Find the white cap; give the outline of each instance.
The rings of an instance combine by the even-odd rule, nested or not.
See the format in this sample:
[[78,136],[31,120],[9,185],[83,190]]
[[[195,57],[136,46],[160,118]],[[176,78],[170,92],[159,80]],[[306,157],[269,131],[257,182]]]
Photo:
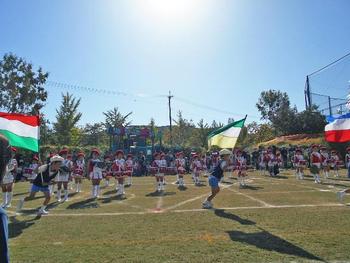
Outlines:
[[231,151],[230,151],[227,149],[223,149],[219,151],[219,155],[221,156],[226,155],[231,155]]
[[63,162],[64,160],[64,158],[58,155],[54,155],[54,156],[50,158],[50,162],[52,163],[53,162]]

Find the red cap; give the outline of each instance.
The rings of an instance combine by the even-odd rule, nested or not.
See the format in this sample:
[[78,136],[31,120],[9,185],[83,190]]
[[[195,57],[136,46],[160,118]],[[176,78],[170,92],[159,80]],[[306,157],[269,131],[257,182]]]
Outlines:
[[13,152],[17,152],[17,149],[15,147],[11,147],[11,151]]
[[68,153],[68,149],[66,148],[64,148],[59,151],[59,155],[66,154]]
[[33,158],[33,160],[39,161],[39,160],[38,156],[34,155]]
[[121,150],[117,150],[115,154],[115,156],[118,156],[120,154],[124,155],[124,152]]
[[111,158],[111,155],[108,155],[108,154],[104,156],[104,159]]
[[100,153],[99,149],[95,148],[91,150],[91,153],[98,153],[96,154],[100,155]]
[[76,155],[79,157],[83,156],[84,158],[85,154],[82,152],[80,152]]
[[350,146],[346,148],[346,151],[350,151]]
[[319,146],[315,144],[314,144],[310,147],[313,148],[318,148]]
[[128,158],[132,158],[134,156],[132,154],[128,154],[127,157]]
[[337,153],[337,152],[334,148],[333,150],[332,148],[331,153]]

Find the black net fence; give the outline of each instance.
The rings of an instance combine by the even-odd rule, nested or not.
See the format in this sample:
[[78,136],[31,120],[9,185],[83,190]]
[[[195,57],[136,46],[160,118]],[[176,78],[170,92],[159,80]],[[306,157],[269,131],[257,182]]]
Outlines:
[[307,108],[314,105],[325,115],[345,114],[349,112],[349,110],[346,106],[347,100],[347,95],[349,94],[350,80],[350,52],[348,54],[324,67],[307,76],[305,88],[305,100]]

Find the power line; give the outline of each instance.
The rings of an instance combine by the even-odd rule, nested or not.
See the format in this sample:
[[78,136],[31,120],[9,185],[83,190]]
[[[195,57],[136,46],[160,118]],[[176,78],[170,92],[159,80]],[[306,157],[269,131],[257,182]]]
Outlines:
[[315,75],[316,74],[335,64],[340,61],[349,56],[350,56],[350,52],[346,54],[340,58],[334,61],[319,69],[308,75],[309,76]]
[[[161,94],[155,95],[151,95],[148,93],[140,93],[136,94],[123,92],[124,91],[119,91],[104,89],[91,88],[86,86],[79,85],[75,85],[61,82],[53,81],[47,81],[46,86],[58,88],[63,89],[67,89],[79,91],[84,91],[90,93],[97,93],[105,95],[124,96],[128,96],[135,97],[139,99],[147,101],[148,98],[152,99],[157,98],[168,98],[169,115],[171,115],[171,111],[170,100],[173,98],[177,100],[185,103],[189,105],[219,113],[227,115],[231,117],[236,116],[240,117],[244,117],[246,114],[235,113],[213,107],[195,102],[187,99],[172,95],[169,92],[169,95]],[[252,115],[247,116],[254,119],[260,119],[260,117]],[[169,117],[170,123],[171,121],[171,117]]]
[[[178,97],[179,96],[174,96],[174,99],[181,101],[188,104],[196,107],[205,109],[213,111],[227,115],[232,116],[236,116],[243,117],[247,115],[245,114],[235,113],[220,109],[216,108],[206,105],[191,101],[187,99]],[[258,119],[260,119],[260,117],[253,115],[248,115],[248,117]]]

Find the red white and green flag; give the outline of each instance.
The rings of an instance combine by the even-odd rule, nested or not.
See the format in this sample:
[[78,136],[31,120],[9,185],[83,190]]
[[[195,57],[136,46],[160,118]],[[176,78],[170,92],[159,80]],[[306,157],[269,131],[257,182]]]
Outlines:
[[27,115],[10,113],[6,113],[0,112],[0,133],[4,135],[9,141],[11,146],[27,149],[35,152],[39,152],[39,136],[40,120],[39,116],[31,116]]

